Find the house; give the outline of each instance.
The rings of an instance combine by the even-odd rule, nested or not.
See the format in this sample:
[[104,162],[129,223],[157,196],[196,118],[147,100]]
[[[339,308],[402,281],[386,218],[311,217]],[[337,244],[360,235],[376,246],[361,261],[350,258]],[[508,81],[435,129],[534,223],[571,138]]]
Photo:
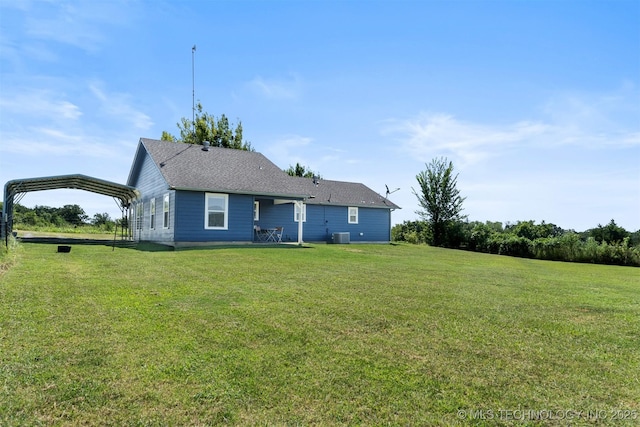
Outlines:
[[252,242],[264,238],[263,231],[278,228],[278,238],[283,242],[330,242],[334,233],[349,233],[350,242],[386,242],[390,240],[391,212],[399,207],[362,184],[329,180],[291,177],[260,153],[256,152],[171,142],[142,138],[139,142],[127,182],[128,186],[135,187],[141,194],[132,210],[132,225],[135,240],[158,242],[174,246],[185,246],[229,242]]

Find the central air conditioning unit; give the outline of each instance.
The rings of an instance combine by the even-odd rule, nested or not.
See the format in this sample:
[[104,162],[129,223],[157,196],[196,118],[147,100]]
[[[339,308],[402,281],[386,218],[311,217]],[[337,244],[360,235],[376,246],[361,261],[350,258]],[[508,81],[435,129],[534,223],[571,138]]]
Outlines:
[[346,244],[350,243],[350,233],[348,232],[339,232],[335,233],[332,233],[332,242],[335,244]]

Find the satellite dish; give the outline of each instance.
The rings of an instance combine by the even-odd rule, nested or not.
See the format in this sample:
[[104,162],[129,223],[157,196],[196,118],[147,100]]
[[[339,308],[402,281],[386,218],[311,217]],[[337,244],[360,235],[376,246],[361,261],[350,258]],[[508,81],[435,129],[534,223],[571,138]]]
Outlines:
[[389,187],[385,183],[386,190],[386,194],[385,198],[388,198],[390,194],[392,194],[400,190],[400,188],[397,188],[392,191],[390,191]]

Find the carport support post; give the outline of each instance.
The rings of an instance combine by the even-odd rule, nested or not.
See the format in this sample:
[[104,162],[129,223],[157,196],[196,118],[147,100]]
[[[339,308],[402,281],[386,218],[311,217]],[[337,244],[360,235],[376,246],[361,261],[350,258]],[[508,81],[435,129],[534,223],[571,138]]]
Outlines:
[[0,223],[0,239],[4,238],[6,247],[8,250],[9,246],[8,242],[10,230],[9,229],[9,215],[8,211],[9,205],[13,206],[13,194],[9,197],[5,186],[5,197],[3,203],[1,214]]
[[0,239],[4,238],[6,247],[8,248],[8,217],[7,213],[8,195],[8,190],[6,184],[5,186],[4,193],[4,197],[3,204],[1,212],[2,216],[0,219]]
[[9,245],[8,244],[8,229],[7,231],[8,225],[8,219],[7,215],[4,211],[4,205],[3,203],[3,208],[1,221],[0,226],[0,237],[4,237],[5,241],[5,245],[8,250]]
[[296,206],[298,209],[299,214],[300,213],[299,217],[298,226],[298,244],[301,245],[303,244],[303,210],[304,202],[300,200],[299,201],[295,201]]

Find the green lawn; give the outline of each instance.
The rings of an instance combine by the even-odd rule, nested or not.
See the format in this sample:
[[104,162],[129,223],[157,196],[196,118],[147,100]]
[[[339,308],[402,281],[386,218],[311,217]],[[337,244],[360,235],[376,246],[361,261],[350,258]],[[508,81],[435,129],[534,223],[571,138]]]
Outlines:
[[171,252],[74,245],[70,254],[57,253],[54,245],[21,244],[17,261],[0,279],[0,425],[68,424],[185,425],[239,424],[244,425],[574,425],[640,424],[640,268],[558,263],[407,245],[337,245],[219,248]]

